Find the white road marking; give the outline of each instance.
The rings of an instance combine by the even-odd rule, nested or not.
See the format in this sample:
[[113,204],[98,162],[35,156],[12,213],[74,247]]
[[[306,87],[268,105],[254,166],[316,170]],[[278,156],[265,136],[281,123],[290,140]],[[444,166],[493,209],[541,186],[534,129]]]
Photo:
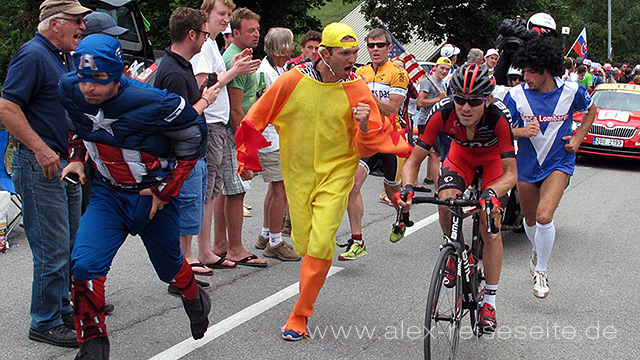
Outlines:
[[439,217],[438,212],[435,213],[417,222],[411,227],[407,228],[404,237],[406,237],[426,226],[436,221]]
[[[171,360],[178,359],[188,354],[214,340],[227,332],[259,315],[264,312],[296,295],[299,293],[299,281],[266,298],[246,308],[223,320],[209,327],[203,338],[199,340],[194,340],[193,338],[189,338],[158,354],[150,359],[152,360]],[[327,276],[327,278],[335,274],[345,268],[332,266]]]

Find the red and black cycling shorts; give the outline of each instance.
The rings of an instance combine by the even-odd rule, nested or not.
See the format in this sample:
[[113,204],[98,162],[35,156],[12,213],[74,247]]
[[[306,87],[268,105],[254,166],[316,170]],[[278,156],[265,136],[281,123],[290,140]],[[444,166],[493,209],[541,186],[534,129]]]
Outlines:
[[463,147],[453,142],[452,142],[450,151],[442,164],[438,181],[438,192],[447,189],[457,189],[463,192],[473,181],[477,167],[483,167],[482,184],[482,190],[484,190],[498,181],[503,174],[502,162],[499,152],[492,149],[487,149]]

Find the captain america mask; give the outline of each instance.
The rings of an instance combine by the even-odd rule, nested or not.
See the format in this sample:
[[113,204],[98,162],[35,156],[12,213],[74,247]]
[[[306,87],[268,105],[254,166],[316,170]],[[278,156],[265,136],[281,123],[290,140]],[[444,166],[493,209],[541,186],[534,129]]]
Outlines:
[[[78,80],[81,82],[93,82],[105,85],[121,78],[124,66],[122,49],[118,40],[112,36],[101,34],[93,34],[84,38],[79,44],[74,55],[77,71]],[[106,73],[109,77],[99,76],[95,76],[96,73]]]

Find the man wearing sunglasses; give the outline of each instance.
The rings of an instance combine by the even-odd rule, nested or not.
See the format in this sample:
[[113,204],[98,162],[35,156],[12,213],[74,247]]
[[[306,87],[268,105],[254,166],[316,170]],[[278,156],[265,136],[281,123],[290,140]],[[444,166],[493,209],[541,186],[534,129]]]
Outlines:
[[[388,59],[393,46],[390,35],[385,29],[377,28],[370,31],[367,35],[367,48],[372,62],[356,70],[356,74],[365,80],[382,115],[389,117],[394,113],[397,129],[403,128],[397,121],[401,119],[398,115],[400,107],[404,101],[409,83],[409,78],[406,70]],[[361,192],[361,188],[370,170],[377,162],[381,162],[384,175],[383,185],[387,197],[392,198],[394,193],[400,190],[400,181],[399,177],[402,164],[398,157],[394,154],[379,153],[372,156],[361,158],[355,175],[353,187],[349,195],[348,212],[352,234],[347,244],[347,250],[339,255],[338,260],[343,261],[354,260],[367,254],[362,235],[362,218],[364,214],[364,207]]]
[[[171,46],[165,49],[166,55],[158,68],[155,86],[160,89],[165,89],[182,97],[201,115],[207,107],[215,101],[220,90],[219,85],[200,88],[197,83],[190,60],[198,53],[209,36],[207,29],[208,16],[204,11],[185,7],[178,7],[172,14],[169,20],[169,26],[171,37]],[[203,220],[205,196],[207,185],[207,162],[204,154],[198,160],[195,166],[182,185],[178,198],[180,202],[180,247],[185,258],[191,267],[194,274],[207,276],[213,274],[213,270],[197,259],[192,252],[192,237],[200,233]],[[169,292],[175,295],[180,293],[174,285],[169,285]],[[207,282],[198,282],[202,287],[209,287]],[[211,240],[207,239],[203,244],[209,244]]]
[[[456,71],[451,80],[451,87],[455,96],[444,98],[433,107],[424,132],[420,134],[413,152],[403,167],[402,178],[405,187],[401,193],[396,194],[397,203],[409,212],[414,185],[416,181],[420,165],[432,147],[439,133],[444,131],[452,140],[450,150],[442,165],[438,182],[438,196],[443,199],[450,198],[462,193],[472,182],[477,167],[483,167],[481,200],[492,203],[491,213],[497,227],[500,228],[500,203],[499,198],[515,185],[517,175],[514,147],[510,124],[511,117],[504,104],[499,101],[493,102],[492,92],[495,86],[495,81],[487,66],[467,63]],[[495,313],[495,301],[501,269],[503,251],[501,233],[493,234],[487,231],[487,220],[484,215],[481,219],[481,232],[484,243],[484,263],[486,282],[480,316],[479,326],[485,332],[493,332],[497,324]],[[446,207],[439,207],[440,222],[447,238],[452,215]],[[447,287],[454,287],[456,272],[455,265],[451,260],[445,275]]]

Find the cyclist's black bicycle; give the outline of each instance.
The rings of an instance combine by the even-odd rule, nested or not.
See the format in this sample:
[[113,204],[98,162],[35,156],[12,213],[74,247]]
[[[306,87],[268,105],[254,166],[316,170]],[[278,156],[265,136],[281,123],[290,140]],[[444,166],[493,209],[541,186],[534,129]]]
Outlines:
[[[481,336],[484,331],[478,325],[482,300],[478,297],[484,285],[483,267],[481,263],[483,243],[480,234],[480,213],[482,208],[479,200],[481,185],[481,170],[479,169],[472,185],[457,198],[441,199],[434,197],[413,197],[413,203],[429,203],[451,207],[452,217],[450,235],[440,247],[440,253],[432,275],[426,308],[424,334],[424,356],[425,360],[436,359],[455,359],[460,335],[462,318],[468,315],[470,319],[471,329],[476,336]],[[473,220],[472,228],[471,247],[464,242],[463,231],[463,219],[471,216]],[[408,220],[408,216],[400,208],[395,226]],[[496,234],[499,230],[492,220],[490,223],[491,231]],[[491,208],[488,203],[486,207],[488,216]],[[456,269],[455,274],[451,274],[450,268]]]

